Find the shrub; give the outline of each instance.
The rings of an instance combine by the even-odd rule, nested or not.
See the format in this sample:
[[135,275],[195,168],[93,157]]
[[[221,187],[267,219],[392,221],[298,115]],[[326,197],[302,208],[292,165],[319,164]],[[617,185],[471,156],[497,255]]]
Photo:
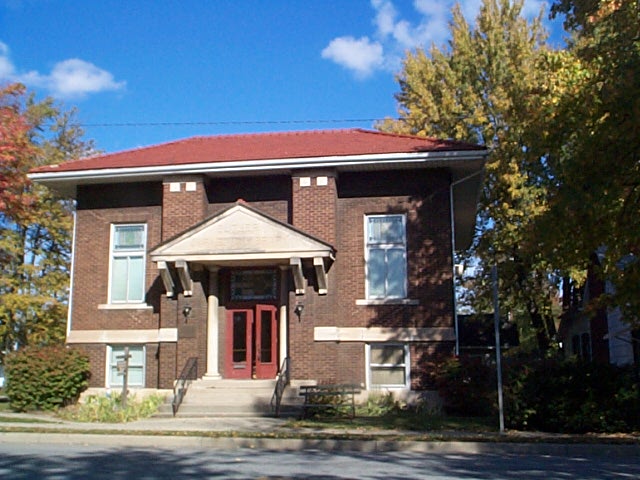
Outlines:
[[86,355],[77,350],[58,346],[48,346],[37,348],[28,347],[9,354],[5,357],[5,369],[7,380],[5,392],[9,398],[11,409],[18,411],[43,410],[50,410],[76,402],[80,394],[88,387],[89,372],[89,361]]
[[377,393],[370,393],[367,398],[365,403],[357,406],[357,416],[363,416],[372,417],[397,414],[403,409],[400,403],[396,400],[391,392],[381,393],[383,392]]
[[497,397],[495,386],[495,370],[480,358],[459,357],[450,359],[439,365],[436,374],[436,384],[443,403],[444,410],[448,415],[471,416],[485,416],[490,414],[494,411]]
[[508,427],[522,429],[570,433],[603,432],[628,432],[640,429],[640,420],[638,416],[640,404],[640,391],[633,370],[605,364],[588,363],[554,358],[547,358],[542,360],[512,361],[508,362],[505,374],[505,419]]
[[64,419],[82,422],[119,423],[133,421],[153,415],[164,401],[164,396],[160,395],[150,395],[138,400],[134,397],[128,397],[126,407],[121,407],[121,399],[120,395],[91,395],[87,397],[85,402],[59,411],[57,415]]

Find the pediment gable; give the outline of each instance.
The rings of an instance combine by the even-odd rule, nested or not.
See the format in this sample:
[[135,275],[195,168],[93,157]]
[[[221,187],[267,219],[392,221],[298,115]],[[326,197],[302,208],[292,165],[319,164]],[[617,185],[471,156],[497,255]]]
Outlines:
[[292,258],[334,257],[335,251],[332,246],[284,223],[266,215],[242,203],[237,204],[217,214],[174,238],[155,248],[150,254],[153,261],[170,261],[183,260],[191,262],[228,262],[246,260],[269,260],[287,262]]

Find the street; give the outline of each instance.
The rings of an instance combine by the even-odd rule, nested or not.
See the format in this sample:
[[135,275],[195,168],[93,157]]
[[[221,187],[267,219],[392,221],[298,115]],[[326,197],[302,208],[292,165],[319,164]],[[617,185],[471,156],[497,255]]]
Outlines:
[[309,478],[314,479],[382,479],[386,480],[415,478],[436,479],[538,480],[543,479],[583,480],[632,479],[640,478],[640,460],[630,457],[613,458],[602,455],[589,458],[506,454],[447,454],[404,452],[377,453],[306,451],[293,452],[270,451],[245,448],[237,450],[172,448],[110,447],[80,445],[0,443],[0,479],[165,479],[200,478],[273,479]]

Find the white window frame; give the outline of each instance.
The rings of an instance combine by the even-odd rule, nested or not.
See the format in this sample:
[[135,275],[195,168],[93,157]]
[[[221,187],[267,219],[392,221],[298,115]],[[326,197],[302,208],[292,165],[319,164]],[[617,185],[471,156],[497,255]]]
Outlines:
[[[110,234],[110,246],[108,292],[109,305],[143,304],[145,300],[146,282],[146,265],[147,257],[146,253],[147,237],[147,225],[144,223],[128,223],[124,224],[112,224]],[[113,292],[114,258],[125,258],[142,255],[142,290],[140,293],[140,298],[130,299],[128,297],[124,300],[114,300],[112,296]],[[115,248],[116,234],[117,229],[123,227],[143,227],[143,245],[141,249],[119,250],[117,252]],[[127,274],[127,283],[129,280],[129,274]],[[126,292],[129,290],[127,285]]]
[[114,350],[124,350],[127,346],[131,352],[132,349],[142,349],[142,364],[131,364],[131,360],[129,360],[129,368],[142,368],[142,384],[131,383],[131,376],[128,377],[128,388],[144,388],[146,381],[146,346],[138,344],[130,344],[126,345],[122,344],[115,344],[111,345],[107,345],[105,382],[106,388],[120,388],[123,384],[123,375],[116,375],[117,381],[113,383],[111,373],[113,368],[117,366],[117,358],[113,359],[115,363],[111,363]]
[[[381,389],[390,390],[405,390],[411,388],[411,381],[410,374],[411,368],[410,347],[408,343],[386,342],[378,342],[374,343],[369,343],[365,344],[366,370],[366,374],[367,388],[370,390],[377,390]],[[373,364],[371,361],[371,351],[372,347],[399,347],[403,348],[404,354],[405,385],[395,384],[373,384],[372,377],[373,379],[372,369],[377,368],[381,369],[402,366],[402,364]]]
[[[390,299],[395,300],[406,299],[408,294],[408,285],[407,278],[408,274],[407,263],[407,245],[406,218],[406,214],[370,214],[364,216],[364,231],[365,253],[365,298],[368,300],[386,300]],[[385,294],[382,296],[374,296],[370,291],[370,250],[374,248],[388,251],[394,249],[403,249],[404,270],[405,274],[402,295],[390,295],[387,293],[388,289],[387,281],[385,281]],[[402,219],[403,237],[402,242],[394,243],[377,243],[369,241],[369,219],[376,218],[387,218],[390,217],[398,217]],[[388,280],[388,276],[384,277]]]

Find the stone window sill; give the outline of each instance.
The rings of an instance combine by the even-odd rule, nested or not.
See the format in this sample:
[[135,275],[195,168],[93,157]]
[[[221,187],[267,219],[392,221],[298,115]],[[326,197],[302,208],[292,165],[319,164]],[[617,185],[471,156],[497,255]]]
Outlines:
[[153,307],[145,303],[136,304],[132,303],[124,303],[122,304],[99,304],[98,307],[99,310],[151,310]]
[[416,299],[356,299],[356,305],[363,306],[391,305],[400,305],[417,306],[421,303]]

